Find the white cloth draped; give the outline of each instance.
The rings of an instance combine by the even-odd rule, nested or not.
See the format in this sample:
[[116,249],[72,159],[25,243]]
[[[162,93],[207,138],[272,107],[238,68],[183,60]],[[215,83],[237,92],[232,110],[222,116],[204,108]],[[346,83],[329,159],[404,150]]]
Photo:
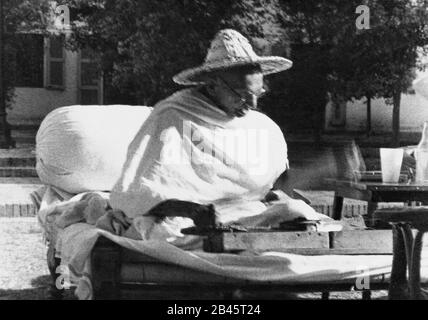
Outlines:
[[38,175],[42,182],[72,194],[99,190],[110,191],[120,176],[123,165],[126,159],[127,150],[128,146],[142,125],[151,113],[152,108],[141,106],[113,105],[101,106],[87,106],[75,105],[56,109],[48,114],[41,124],[36,137],[36,156],[37,160],[36,167]]
[[[126,161],[120,178],[112,190],[110,201],[113,208],[121,210],[130,217],[140,217],[157,204],[167,199],[176,199],[204,204],[214,203],[221,222],[226,222],[262,213],[266,208],[260,201],[268,192],[277,178],[288,168],[287,147],[284,137],[279,127],[267,116],[259,112],[251,110],[243,117],[230,118],[221,110],[215,107],[210,100],[200,93],[197,88],[180,91],[158,104],[139,131],[129,147]],[[178,229],[186,226],[190,223],[184,219],[182,223],[177,224]],[[145,217],[145,224],[150,224]]]

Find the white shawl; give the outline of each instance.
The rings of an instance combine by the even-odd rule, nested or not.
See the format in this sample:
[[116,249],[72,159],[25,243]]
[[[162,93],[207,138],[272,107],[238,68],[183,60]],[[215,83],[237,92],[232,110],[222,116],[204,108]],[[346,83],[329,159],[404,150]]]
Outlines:
[[195,88],[180,91],[156,105],[153,111],[139,131],[129,147],[126,161],[120,178],[112,190],[110,201],[113,208],[121,210],[131,217],[142,216],[155,205],[167,199],[176,199],[204,204],[213,203],[220,215],[220,221],[225,222],[235,220],[239,218],[259,214],[267,208],[260,201],[272,187],[278,176],[288,168],[287,149],[284,137],[279,127],[267,116],[259,112],[250,110],[246,115],[240,118],[231,118],[218,108]]

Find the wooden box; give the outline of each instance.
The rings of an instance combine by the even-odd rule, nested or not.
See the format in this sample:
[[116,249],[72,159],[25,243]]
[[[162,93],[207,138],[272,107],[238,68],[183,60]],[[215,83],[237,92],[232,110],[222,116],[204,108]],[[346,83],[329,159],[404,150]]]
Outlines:
[[307,231],[295,232],[290,231],[288,232],[236,232],[218,233],[208,236],[204,243],[204,250],[208,252],[236,252],[249,250],[250,251],[288,251],[286,250],[293,251],[300,249],[309,249],[313,248],[320,249],[329,249],[329,233],[325,232],[305,232]]
[[392,230],[348,230],[346,231],[330,233],[330,249],[337,253],[350,254],[392,254]]
[[219,233],[208,236],[204,242],[204,250],[208,252],[230,252],[251,251],[255,252],[270,251],[277,251],[291,253],[310,255],[339,254],[357,255],[360,254],[392,254],[392,230],[350,230],[339,232],[309,232],[305,231],[297,232],[241,232]]

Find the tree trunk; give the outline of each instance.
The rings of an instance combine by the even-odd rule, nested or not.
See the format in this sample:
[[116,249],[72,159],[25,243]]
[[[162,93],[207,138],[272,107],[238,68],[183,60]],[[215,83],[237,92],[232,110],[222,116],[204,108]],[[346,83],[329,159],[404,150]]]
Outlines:
[[368,138],[370,136],[372,131],[371,116],[371,104],[372,100],[370,95],[367,95],[367,107],[366,132]]
[[321,103],[317,105],[316,104],[313,116],[313,126],[314,140],[316,144],[320,144],[322,141],[322,134],[324,130],[325,120],[325,104]]
[[400,90],[396,90],[393,95],[393,107],[392,128],[393,132],[392,137],[392,147],[399,147],[400,145],[400,110],[401,96],[401,92]]

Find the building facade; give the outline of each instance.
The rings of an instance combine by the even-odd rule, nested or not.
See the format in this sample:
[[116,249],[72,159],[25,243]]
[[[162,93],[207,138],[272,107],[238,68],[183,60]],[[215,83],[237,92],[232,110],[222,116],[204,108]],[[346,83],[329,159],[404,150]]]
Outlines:
[[55,35],[47,36],[36,33],[22,33],[16,35],[19,44],[15,59],[16,69],[16,85],[14,98],[8,111],[8,122],[13,125],[37,125],[51,111],[62,106],[80,104],[84,105],[95,104],[103,104],[103,85],[101,75],[89,50],[70,51],[64,47],[65,35]]

